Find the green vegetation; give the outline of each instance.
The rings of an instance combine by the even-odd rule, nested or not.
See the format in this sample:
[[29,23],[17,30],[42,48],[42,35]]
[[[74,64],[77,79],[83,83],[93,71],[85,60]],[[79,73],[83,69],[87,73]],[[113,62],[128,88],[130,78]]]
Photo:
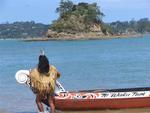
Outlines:
[[100,10],[96,3],[88,4],[89,3],[84,3],[82,2],[77,4],[73,4],[73,2],[69,0],[61,0],[59,7],[56,10],[57,14],[58,12],[60,16],[56,21],[55,20],[51,26],[51,29],[58,32],[74,33],[83,32],[89,32],[93,26],[94,25],[100,25],[102,20],[102,18],[104,15]]
[[109,24],[107,24],[109,27],[111,33],[114,34],[132,34],[130,33],[134,34],[138,33],[143,34],[149,34],[150,32],[150,22],[148,18],[143,18],[137,21],[134,20],[122,22],[119,21],[113,22]]
[[7,38],[28,38],[37,37],[41,37],[45,36],[46,33],[48,29],[49,25],[45,25],[40,23],[36,23],[33,21],[29,22],[15,22],[10,24],[8,23],[4,24],[0,24],[0,38],[6,39]]

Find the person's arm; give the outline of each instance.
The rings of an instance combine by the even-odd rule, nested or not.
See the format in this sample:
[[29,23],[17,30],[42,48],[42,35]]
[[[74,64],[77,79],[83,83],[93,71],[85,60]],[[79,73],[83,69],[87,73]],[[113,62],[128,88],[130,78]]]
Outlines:
[[60,76],[60,74],[56,69],[55,72],[56,70],[54,78],[56,81]]
[[55,66],[51,65],[53,70],[55,71],[55,74],[56,72],[54,79],[55,77],[55,80],[59,78],[61,74],[58,72]]
[[61,76],[59,72],[57,70],[57,78],[59,78]]

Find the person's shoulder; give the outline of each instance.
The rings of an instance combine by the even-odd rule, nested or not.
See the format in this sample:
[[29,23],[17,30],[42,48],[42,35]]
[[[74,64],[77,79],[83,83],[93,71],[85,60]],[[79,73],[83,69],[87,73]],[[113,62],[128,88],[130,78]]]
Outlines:
[[38,72],[37,68],[33,68],[32,70],[31,68],[30,74],[33,75],[31,74],[36,74]]
[[56,70],[56,67],[54,65],[50,65],[50,69],[52,69]]
[[33,72],[37,71],[37,68],[33,68],[32,70],[31,68],[31,72]]

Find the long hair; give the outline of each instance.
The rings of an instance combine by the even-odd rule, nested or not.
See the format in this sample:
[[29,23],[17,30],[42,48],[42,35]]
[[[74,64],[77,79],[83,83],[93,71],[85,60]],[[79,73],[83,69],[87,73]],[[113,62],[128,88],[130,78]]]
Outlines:
[[39,73],[43,74],[47,74],[49,71],[49,62],[46,56],[44,55],[40,55],[39,58],[38,69]]

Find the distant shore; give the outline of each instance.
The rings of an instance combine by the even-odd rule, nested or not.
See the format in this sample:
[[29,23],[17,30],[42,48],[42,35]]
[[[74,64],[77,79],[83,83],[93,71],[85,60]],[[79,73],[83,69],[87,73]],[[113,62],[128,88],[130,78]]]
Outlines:
[[15,38],[11,39],[13,38],[0,39],[1,40],[19,40],[27,42],[34,41],[64,41],[79,40],[100,40],[111,39],[126,38],[136,38],[143,37],[145,35],[150,35],[150,34],[125,34],[123,35],[109,35],[97,36],[93,37],[95,36],[91,37],[67,37],[69,36],[65,37],[53,38],[44,37],[40,37],[28,38],[17,38],[13,39]]
[[71,40],[69,41],[74,40],[101,40],[110,39],[125,38],[135,38],[142,37],[145,35],[143,34],[127,34],[123,35],[108,35],[104,36],[106,35],[102,36],[97,36],[93,37],[95,36],[91,37],[66,37],[52,38],[45,37],[31,38],[25,38],[20,40],[27,41],[27,42],[30,41],[51,41],[49,40],[53,41],[52,40],[56,41],[60,41],[63,40],[61,41],[65,40],[63,41],[67,40],[65,41],[69,40],[67,41]]

